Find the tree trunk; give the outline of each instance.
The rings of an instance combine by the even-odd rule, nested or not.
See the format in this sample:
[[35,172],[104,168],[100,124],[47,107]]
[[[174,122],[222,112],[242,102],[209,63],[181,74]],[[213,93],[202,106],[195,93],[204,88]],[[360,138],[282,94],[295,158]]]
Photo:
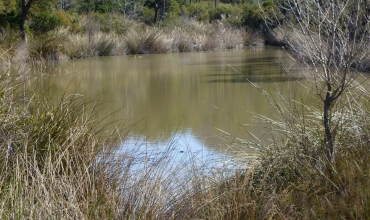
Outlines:
[[27,42],[27,34],[25,30],[25,24],[30,7],[34,0],[29,0],[26,4],[26,0],[22,0],[21,3],[21,13],[20,30],[22,39],[26,42]]
[[163,0],[162,16],[162,21],[166,20],[165,19],[165,15],[166,5],[166,0]]
[[158,15],[158,11],[159,9],[160,8],[156,7],[154,8],[155,12],[153,23],[156,24]]
[[324,121],[325,133],[328,146],[328,154],[327,156],[329,161],[332,162],[334,158],[334,143],[332,133],[330,126],[330,116],[331,100],[327,98],[324,102]]
[[20,33],[22,38],[26,43],[27,41],[27,35],[25,30],[25,26],[26,16],[27,18],[26,14],[22,13],[21,14],[20,29]]

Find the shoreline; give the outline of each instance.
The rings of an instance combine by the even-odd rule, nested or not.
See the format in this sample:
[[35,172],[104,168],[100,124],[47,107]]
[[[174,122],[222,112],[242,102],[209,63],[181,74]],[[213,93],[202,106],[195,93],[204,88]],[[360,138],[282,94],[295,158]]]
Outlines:
[[[258,47],[264,46],[265,42],[261,34],[257,32],[247,31],[243,28],[235,28],[227,26],[221,23],[215,24],[205,24],[195,21],[189,21],[186,25],[173,28],[166,27],[162,28],[147,26],[136,25],[130,28],[126,33],[121,35],[98,32],[90,34],[86,33],[80,34],[73,33],[67,28],[59,28],[41,35],[36,38],[32,38],[26,43],[19,40],[11,43],[11,45],[1,45],[3,51],[8,50],[5,57],[2,56],[3,63],[10,63],[19,61],[24,62],[52,61],[76,59],[99,56],[113,56],[135,54],[159,54],[185,52],[204,52],[225,50],[232,49],[240,49],[250,45]],[[9,34],[9,37],[14,37]]]

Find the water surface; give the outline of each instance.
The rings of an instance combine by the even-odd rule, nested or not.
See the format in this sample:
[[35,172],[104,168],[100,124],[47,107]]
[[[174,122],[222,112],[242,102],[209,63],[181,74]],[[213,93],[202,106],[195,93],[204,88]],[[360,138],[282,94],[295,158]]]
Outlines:
[[183,53],[110,57],[99,57],[48,64],[45,71],[51,75],[43,77],[42,85],[55,97],[60,97],[64,94],[77,92],[85,98],[96,97],[105,103],[98,117],[102,118],[113,111],[120,110],[109,119],[119,121],[130,127],[130,137],[124,144],[131,146],[143,146],[147,149],[153,145],[158,146],[167,146],[174,143],[177,152],[190,152],[200,154],[216,153],[224,156],[226,150],[231,151],[238,149],[250,154],[256,153],[255,149],[248,147],[242,140],[260,139],[266,142],[272,136],[268,129],[264,128],[267,124],[255,118],[255,114],[272,117],[277,113],[270,105],[264,94],[255,86],[257,85],[271,94],[277,93],[288,94],[297,93],[296,81],[300,78],[287,76],[278,62],[286,59],[286,53],[278,49],[271,48],[257,51],[251,50],[229,51],[206,53]]

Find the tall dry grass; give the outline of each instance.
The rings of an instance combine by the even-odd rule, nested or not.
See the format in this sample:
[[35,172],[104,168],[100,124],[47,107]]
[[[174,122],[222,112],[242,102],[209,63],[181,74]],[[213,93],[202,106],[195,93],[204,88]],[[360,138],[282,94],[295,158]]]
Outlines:
[[245,31],[225,26],[222,23],[218,24],[206,24],[195,21],[195,20],[188,19],[182,21],[178,27],[167,27],[161,28],[137,26],[129,30],[126,34],[125,40],[127,48],[127,53],[131,54],[144,53],[156,53],[179,52],[204,51],[212,51],[230,49],[238,49],[243,48],[246,36]]
[[139,26],[131,29],[127,32],[124,38],[127,48],[127,54],[140,54],[161,53],[168,53],[171,49],[172,43],[172,39],[168,35],[158,28],[154,27],[145,27]]
[[[109,217],[109,201],[114,201],[114,188],[109,186],[110,182],[101,161],[97,160],[98,155],[106,148],[111,148],[115,142],[113,136],[102,137],[94,128],[98,126],[94,116],[92,107],[85,103],[81,103],[72,96],[61,100],[54,104],[47,98],[31,91],[29,77],[26,73],[8,69],[2,69],[0,85],[1,91],[0,107],[1,111],[0,119],[1,123],[0,134],[0,167],[1,171],[0,180],[0,215],[2,219],[89,219],[94,216]],[[101,200],[107,202],[100,204]]]
[[91,108],[85,103],[80,103],[72,97],[63,99],[53,106],[48,99],[32,92],[31,88],[26,89],[30,82],[25,72],[18,72],[8,68],[1,70],[0,93],[1,124],[0,133],[0,167],[1,171],[0,180],[0,215],[2,219],[89,219],[99,216],[104,218],[112,215],[110,203],[115,201],[115,189],[110,181],[106,168],[102,160],[98,160],[98,155],[106,148],[111,148],[115,142],[110,135],[104,139],[94,129],[97,125]]
[[207,24],[195,21],[191,19],[182,19],[178,28],[171,29],[171,35],[174,40],[173,50],[182,52],[197,51],[213,51],[229,49],[239,49],[244,47],[246,40],[246,32],[242,29],[238,29],[231,27],[225,25],[221,23],[213,24]]
[[157,27],[148,26],[140,24],[135,24],[127,28],[124,32],[119,34],[102,32],[92,24],[86,25],[89,27],[84,32],[76,33],[68,28],[61,27],[43,34],[31,36],[28,44],[22,43],[20,36],[15,41],[16,35],[5,31],[0,42],[1,47],[5,50],[11,48],[11,50],[3,55],[3,60],[7,56],[18,57],[18,60],[28,61],[47,60],[58,60],[89,57],[96,56],[106,56],[130,54],[146,54],[176,52],[207,51],[212,51],[243,48],[246,42],[254,42],[251,37],[261,38],[242,29],[230,27],[221,23],[211,24],[206,24],[190,19],[183,19],[179,24],[179,26]]
[[19,32],[16,31],[8,28],[1,28],[0,33],[0,65],[5,66],[3,65],[7,66],[11,64],[12,62],[16,62],[20,61],[25,62],[29,56],[29,51],[28,47],[22,40]]

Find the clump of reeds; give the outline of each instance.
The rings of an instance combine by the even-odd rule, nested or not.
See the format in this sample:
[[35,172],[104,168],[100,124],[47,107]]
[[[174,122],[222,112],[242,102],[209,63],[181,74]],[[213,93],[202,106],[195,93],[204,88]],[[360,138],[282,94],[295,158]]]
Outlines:
[[157,28],[153,27],[152,28],[139,26],[129,30],[126,35],[125,40],[127,48],[127,54],[139,54],[160,53],[166,53],[170,51],[171,47],[171,39],[161,30]]
[[63,219],[88,218],[94,216],[109,217],[109,203],[114,201],[114,191],[108,180],[104,168],[98,158],[98,154],[105,148],[110,148],[115,141],[109,136],[103,139],[94,128],[96,124],[92,109],[85,103],[81,103],[72,97],[63,99],[53,105],[51,100],[34,93],[30,89],[26,89],[30,83],[27,75],[23,72],[19,73],[12,70],[1,70],[0,93],[1,126],[0,131],[0,167],[1,171],[0,178],[0,215],[2,219],[28,218],[33,219],[43,219],[56,218]]
[[174,40],[174,44],[173,47],[175,51],[187,52],[190,51],[214,51],[228,49],[236,49],[243,48],[246,39],[245,34],[243,30],[225,26],[225,25],[221,23],[213,24],[207,24],[201,23],[191,19],[184,19],[180,21],[180,25],[178,28],[172,29],[171,35]]
[[101,33],[94,36],[95,43],[94,41],[93,45],[94,44],[93,48],[95,48],[97,56],[106,56],[113,55],[114,53],[115,48],[118,47],[119,44],[118,37],[113,34],[107,35],[109,34],[104,34]]
[[67,28],[59,28],[59,29],[51,31],[33,38],[32,37],[29,44],[30,52],[30,56],[32,60],[44,60],[42,59],[51,60],[60,60],[66,58],[65,53],[64,46],[67,42],[68,36],[69,36],[69,32]]
[[66,42],[65,47],[66,54],[72,59],[73,58],[83,58],[88,57],[95,56],[95,54],[91,46],[91,37],[90,40],[88,35],[78,34],[74,34],[69,36],[69,40]]
[[180,52],[187,52],[192,51],[194,50],[193,37],[187,34],[186,31],[180,28],[176,28],[173,32],[173,37],[174,39],[173,44],[173,48],[172,50]]

